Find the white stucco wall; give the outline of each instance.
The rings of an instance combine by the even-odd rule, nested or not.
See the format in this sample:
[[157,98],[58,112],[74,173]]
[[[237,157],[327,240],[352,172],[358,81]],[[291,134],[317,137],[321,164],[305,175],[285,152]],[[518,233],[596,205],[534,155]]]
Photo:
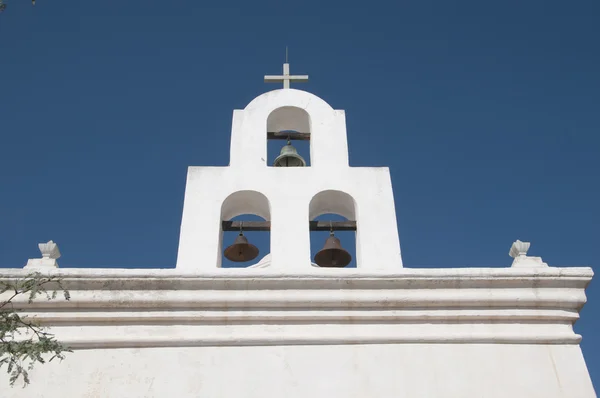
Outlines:
[[588,398],[595,396],[578,345],[466,344],[374,344],[372,345],[225,347],[183,347],[89,350],[76,351],[62,363],[53,363],[36,369],[32,374],[32,384],[26,388],[7,388],[4,377],[0,377],[0,393],[3,397],[130,398],[170,397],[187,398],[205,397],[216,398],[246,397],[327,398],[337,397],[344,398],[441,397],[456,398]]
[[[326,211],[356,216],[358,230],[356,244],[358,270],[397,269],[402,267],[402,263],[392,187],[388,168],[361,168],[349,167],[345,115],[343,111],[335,110],[315,95],[300,90],[284,89],[269,92],[257,97],[243,110],[233,111],[230,167],[190,167],[188,173],[176,268],[182,270],[211,271],[220,265],[222,206],[227,198],[239,191],[253,193],[237,200],[239,211],[227,211],[225,215],[236,214],[256,214],[271,221],[271,267],[311,273],[316,268],[311,266],[308,222],[317,214]],[[267,130],[299,130],[303,133],[308,126],[311,136],[311,166],[303,168],[274,168],[267,164]],[[348,205],[335,200],[339,195],[322,195],[321,198],[331,198],[330,202],[321,200],[311,208],[313,215],[309,216],[309,207],[313,198],[324,191],[339,191],[353,198],[353,209],[348,210]],[[267,198],[269,203],[265,206],[256,193]],[[264,215],[267,211],[255,212],[265,207],[269,208],[268,217]]]
[[[335,273],[317,267],[315,274],[284,272],[268,269],[220,269],[203,275],[177,270],[67,269],[47,271],[60,276],[71,293],[71,300],[15,301],[16,308],[53,332],[58,340],[75,350],[63,362],[37,366],[27,389],[10,388],[0,371],[0,397],[250,397],[280,396],[291,397],[511,397],[570,398],[595,396],[573,325],[586,299],[584,290],[593,275],[590,268],[510,268],[492,269],[400,269],[392,272],[343,269]],[[0,279],[23,277],[27,270],[0,270]]]

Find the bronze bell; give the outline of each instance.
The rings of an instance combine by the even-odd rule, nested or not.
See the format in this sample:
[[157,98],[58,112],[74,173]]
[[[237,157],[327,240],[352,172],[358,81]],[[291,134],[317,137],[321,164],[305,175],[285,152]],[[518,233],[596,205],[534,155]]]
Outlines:
[[352,257],[349,252],[342,248],[340,240],[331,232],[325,243],[323,248],[315,255],[315,263],[321,267],[346,267],[351,261]]
[[288,138],[287,144],[282,148],[279,156],[275,160],[273,166],[276,167],[306,167],[306,162],[303,157],[298,154],[296,149],[291,143]]
[[243,234],[240,230],[240,234],[236,238],[233,244],[225,249],[224,256],[231,261],[236,262],[243,262],[250,261],[256,258],[259,253],[259,249],[255,246],[249,243],[247,238]]

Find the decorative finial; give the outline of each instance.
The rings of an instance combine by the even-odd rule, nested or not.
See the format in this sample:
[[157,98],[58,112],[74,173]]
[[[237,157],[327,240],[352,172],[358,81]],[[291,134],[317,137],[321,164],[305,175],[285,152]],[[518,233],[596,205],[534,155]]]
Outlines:
[[286,61],[283,65],[283,75],[265,75],[264,78],[265,83],[272,83],[283,82],[283,89],[290,89],[290,81],[297,82],[307,82],[309,77],[306,75],[290,75],[289,69],[288,56],[288,50],[286,46]]
[[527,256],[527,253],[530,247],[531,243],[529,242],[523,242],[517,239],[512,245],[510,249],[509,254],[514,259],[511,267],[520,268],[548,267],[548,265],[542,261],[541,257],[537,257]]
[[45,243],[39,243],[38,247],[43,258],[29,259],[25,267],[26,268],[58,268],[58,264],[56,260],[62,256],[60,252],[57,244],[51,240]]
[[528,251],[531,244],[530,242],[523,242],[519,240],[516,240],[512,245],[510,249],[509,254],[512,258],[516,258],[519,256],[526,256],[527,252]]

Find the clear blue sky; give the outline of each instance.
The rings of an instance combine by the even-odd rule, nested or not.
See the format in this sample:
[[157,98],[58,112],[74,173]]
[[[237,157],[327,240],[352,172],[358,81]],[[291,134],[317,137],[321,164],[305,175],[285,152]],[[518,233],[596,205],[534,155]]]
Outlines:
[[[0,17],[0,267],[22,267],[28,258],[38,257],[37,242],[53,239],[61,245],[63,267],[174,267],[187,165],[228,165],[232,110],[275,86],[263,84],[263,75],[280,73],[286,45],[290,47],[291,72],[310,74],[310,82],[297,87],[317,94],[337,109],[346,109],[351,162],[353,166],[390,166],[393,180],[400,237],[406,267],[503,267],[511,264],[507,252],[514,239],[532,241],[531,255],[539,255],[552,266],[596,266],[599,258],[600,150],[600,2],[593,0],[572,2],[554,1],[455,2],[439,1],[306,1],[302,2],[220,1],[109,1],[39,0],[34,8],[28,0],[7,0],[8,7]],[[600,283],[593,281],[576,331],[584,336],[582,348],[594,381],[600,381],[599,333]]]

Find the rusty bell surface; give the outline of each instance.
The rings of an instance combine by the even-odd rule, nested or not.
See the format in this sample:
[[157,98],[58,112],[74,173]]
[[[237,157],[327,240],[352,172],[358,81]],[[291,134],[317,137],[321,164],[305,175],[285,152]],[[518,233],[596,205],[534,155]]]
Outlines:
[[236,238],[233,244],[225,249],[224,253],[225,257],[231,261],[236,262],[243,262],[250,261],[256,258],[259,253],[259,249],[255,246],[249,243],[246,237],[245,237],[241,231],[240,233]]
[[351,261],[352,257],[349,252],[342,248],[340,240],[331,233],[327,239],[323,247],[315,256],[315,262],[321,267],[346,267]]

